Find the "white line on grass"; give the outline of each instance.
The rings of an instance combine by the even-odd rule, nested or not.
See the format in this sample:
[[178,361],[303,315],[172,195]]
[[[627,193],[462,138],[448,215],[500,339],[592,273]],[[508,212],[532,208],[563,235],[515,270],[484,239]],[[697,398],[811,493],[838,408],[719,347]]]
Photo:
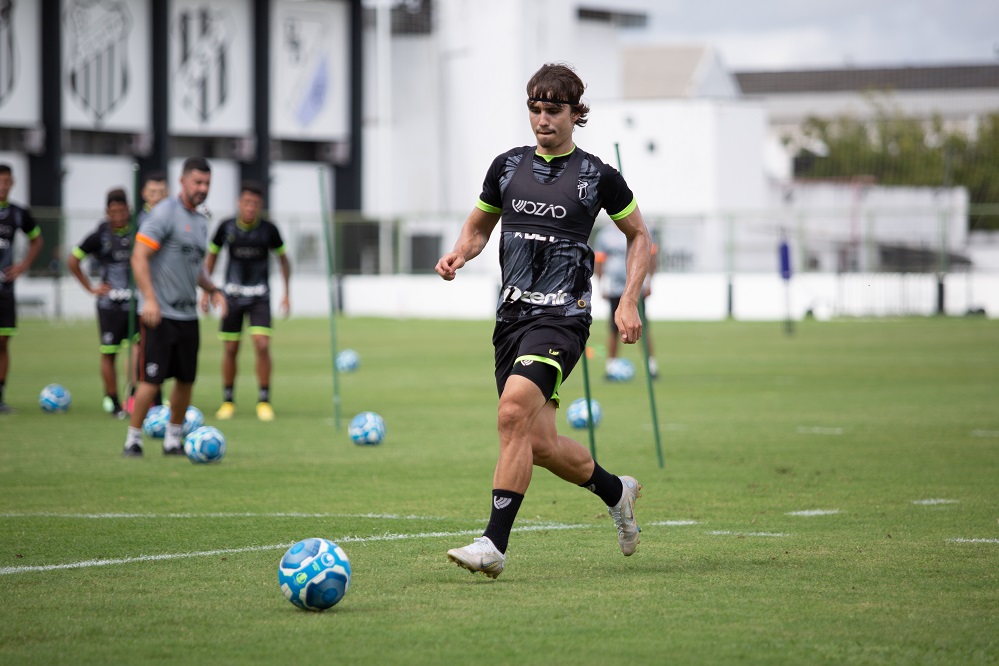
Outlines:
[[845,429],[841,427],[804,426],[798,426],[796,431],[800,434],[829,435],[844,435]]
[[0,518],[49,518],[72,519],[160,519],[164,518],[175,519],[208,518],[363,518],[400,520],[447,520],[447,517],[371,513],[357,514],[331,513],[308,513],[288,512],[260,513],[246,512],[242,513],[228,512],[192,513],[66,513],[44,512],[10,512],[0,514]]
[[756,537],[786,537],[792,535],[785,533],[753,532],[743,532],[720,530],[705,532],[710,535],[723,536]]
[[969,434],[973,437],[978,437],[999,438],[999,430],[974,430]]
[[924,499],[916,500],[911,502],[915,505],[940,505],[955,504],[959,503],[959,500],[951,499],[933,498]]
[[699,524],[698,521],[690,520],[668,520],[664,521],[652,521],[644,524],[652,526],[686,526]]
[[836,509],[814,509],[810,510],[805,510],[789,512],[785,515],[794,516],[803,516],[807,517],[814,516],[832,515],[840,513],[840,510]]
[[[140,556],[132,557],[82,561],[61,564],[7,567],[0,568],[0,575],[96,567],[135,563],[191,558],[273,550],[289,549],[294,543],[279,544],[215,550]],[[411,539],[451,537],[480,534],[482,529],[445,532],[430,532],[414,534],[396,534],[390,533],[365,537],[346,536],[331,540],[338,544],[394,541]],[[592,525],[578,524],[574,525],[554,523],[552,524],[532,525],[513,529],[517,532],[582,529],[593,527]]]
[[953,538],[946,541],[953,543],[978,543],[999,544],[999,539],[995,538]]

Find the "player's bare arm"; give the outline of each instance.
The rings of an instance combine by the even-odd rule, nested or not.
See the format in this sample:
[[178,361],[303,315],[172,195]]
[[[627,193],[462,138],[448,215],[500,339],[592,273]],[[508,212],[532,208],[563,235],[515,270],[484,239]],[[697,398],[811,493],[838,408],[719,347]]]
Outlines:
[[28,270],[41,251],[43,244],[42,236],[40,234],[29,241],[29,246],[24,258],[21,262],[11,265],[2,273],[3,277],[3,281],[12,282],[22,274]]
[[434,269],[444,279],[449,281],[455,279],[456,271],[464,266],[466,262],[479,255],[487,243],[492,232],[500,218],[500,214],[490,213],[475,207],[466,220],[453,249],[442,257]]
[[198,277],[198,286],[202,288],[209,296],[211,305],[218,309],[220,316],[225,317],[228,311],[226,298],[222,292],[214,283],[211,279],[207,267],[207,260],[205,265],[203,265]]
[[[210,252],[208,252],[205,259],[204,270],[210,278],[215,266],[217,259],[217,254]],[[209,309],[209,299],[210,301],[209,291],[203,291],[201,296],[199,305],[203,312],[207,312]]]
[[280,307],[284,317],[287,318],[290,314],[290,272],[291,274],[290,262],[285,252],[279,255],[279,259],[284,286],[284,295],[281,301]]
[[617,226],[627,237],[627,253],[626,257],[627,275],[625,287],[618,309],[614,314],[615,320],[620,332],[622,342],[626,344],[634,344],[641,338],[642,328],[638,305],[651,256],[651,237],[638,206],[629,215],[616,221]]
[[136,286],[143,295],[143,303],[141,317],[144,324],[155,328],[160,323],[161,317],[160,307],[156,298],[151,279],[149,259],[157,251],[149,246],[140,242],[133,247],[131,262],[132,271]]

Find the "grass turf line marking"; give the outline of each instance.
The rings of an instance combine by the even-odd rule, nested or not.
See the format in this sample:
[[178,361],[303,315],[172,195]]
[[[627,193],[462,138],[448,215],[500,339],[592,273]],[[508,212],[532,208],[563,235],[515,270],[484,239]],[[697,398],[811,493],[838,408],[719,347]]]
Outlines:
[[[286,549],[291,547],[293,543],[280,544],[177,553],[82,561],[60,564],[5,567],[0,568],[0,575],[97,567],[136,563],[171,560]],[[412,534],[386,534],[363,537],[353,536],[345,536],[330,540],[338,544],[382,542],[426,538],[437,538],[476,535],[481,534],[482,529],[445,532],[431,532]],[[595,527],[593,525],[553,523],[514,528],[513,532],[523,532],[582,529]]]
[[845,429],[841,427],[804,426],[797,426],[797,433],[802,434],[827,435],[844,435]]
[[836,509],[815,509],[811,510],[806,510],[789,512],[785,515],[794,516],[807,516],[805,517],[815,516],[832,515],[840,513],[840,510]]
[[787,537],[792,535],[785,533],[753,532],[742,532],[722,530],[717,530],[715,531],[709,531],[705,534],[720,536],[757,537]]
[[928,498],[930,499],[913,500],[911,504],[918,505],[940,505],[955,504],[959,503],[959,500],[950,499],[932,498]]
[[978,543],[999,544],[999,539],[995,538],[953,538],[946,541],[953,543]]
[[689,520],[666,520],[664,521],[653,521],[644,523],[645,525],[652,526],[686,526],[699,524],[699,521]]
[[974,430],[969,434],[973,437],[999,438],[999,430]]
[[50,518],[73,519],[159,519],[163,518],[178,519],[203,518],[354,518],[364,518],[402,520],[449,520],[445,517],[371,513],[357,514],[329,513],[309,513],[287,512],[263,513],[244,512],[174,513],[76,513],[36,512],[10,512],[0,514],[0,518]]

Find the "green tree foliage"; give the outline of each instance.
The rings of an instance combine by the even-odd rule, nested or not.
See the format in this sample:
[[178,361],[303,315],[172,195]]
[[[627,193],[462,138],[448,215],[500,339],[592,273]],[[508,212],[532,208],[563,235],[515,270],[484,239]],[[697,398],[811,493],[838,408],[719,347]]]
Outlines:
[[[810,116],[803,125],[804,144],[813,149],[801,149],[795,160],[795,176],[799,178],[832,179],[863,179],[885,185],[926,186],[963,186],[967,188],[971,204],[999,204],[999,111],[982,117],[973,136],[947,127],[939,116],[926,120],[906,116],[891,106],[887,97],[873,93],[867,98],[875,111],[873,120],[863,120],[848,116],[831,119]],[[999,228],[999,217],[973,217],[976,228]]]

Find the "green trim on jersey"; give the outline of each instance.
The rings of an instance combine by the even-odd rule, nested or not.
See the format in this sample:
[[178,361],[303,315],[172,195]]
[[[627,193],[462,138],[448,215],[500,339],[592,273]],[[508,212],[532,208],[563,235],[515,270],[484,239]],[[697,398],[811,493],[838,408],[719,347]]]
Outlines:
[[480,198],[476,204],[476,208],[488,213],[497,214],[502,214],[502,208],[496,207],[484,202]]
[[542,356],[528,354],[515,358],[514,365],[523,360],[531,360],[547,364],[555,368],[557,374],[556,381],[552,395],[548,398],[555,401],[557,407],[560,405],[560,397],[558,394],[562,381],[562,372],[561,367],[557,362],[550,358]]
[[71,252],[73,256],[79,260],[83,260],[88,254],[78,246],[74,246]]
[[259,226],[260,222],[260,217],[254,219],[251,223],[247,224],[240,219],[235,220],[236,225],[240,230],[247,231],[251,231]]
[[634,197],[628,206],[620,212],[609,217],[613,220],[611,221],[616,221],[628,216],[637,208],[637,201]]
[[41,228],[37,225],[31,232],[27,234],[28,238],[31,240],[33,240],[41,235]]
[[273,250],[274,254],[278,255],[278,256],[286,254],[287,248],[285,244],[283,244],[279,247]]
[[207,248],[208,252],[214,255],[218,255],[221,251],[221,247],[217,245],[212,242],[209,242]]
[[565,157],[572,154],[576,149],[575,143],[572,149],[566,153],[561,155],[551,155],[541,154],[535,151],[535,155],[539,156],[549,163],[553,160],[558,158]]

